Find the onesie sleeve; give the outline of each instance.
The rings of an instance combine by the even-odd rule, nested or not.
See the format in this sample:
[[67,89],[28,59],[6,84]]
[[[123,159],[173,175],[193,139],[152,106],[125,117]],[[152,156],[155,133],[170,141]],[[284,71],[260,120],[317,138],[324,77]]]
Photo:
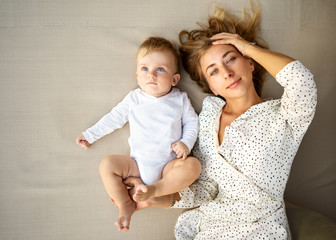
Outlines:
[[198,126],[198,116],[195,111],[191,104],[191,103],[186,93],[182,93],[183,102],[183,106],[182,127],[182,137],[181,141],[188,147],[190,153],[196,141],[199,127]]
[[292,131],[294,135],[297,135],[297,137],[302,137],[306,131],[314,116],[317,102],[317,90],[316,85],[314,81],[313,75],[301,62],[297,61],[293,61],[285,66],[276,76],[276,80],[284,87],[284,92],[281,98],[281,113],[284,117],[293,131]]
[[96,124],[89,128],[84,132],[82,133],[87,141],[91,144],[106,135],[121,127],[128,121],[129,116],[129,107],[131,99],[131,96],[132,92],[130,92],[127,96],[108,113],[99,120]]

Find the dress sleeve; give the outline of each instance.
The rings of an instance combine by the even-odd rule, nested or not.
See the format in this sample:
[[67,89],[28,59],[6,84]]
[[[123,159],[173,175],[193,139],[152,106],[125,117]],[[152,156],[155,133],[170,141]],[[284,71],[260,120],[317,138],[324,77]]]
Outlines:
[[196,141],[199,127],[198,126],[198,116],[195,111],[191,104],[191,103],[186,93],[183,93],[182,98],[183,96],[183,106],[182,127],[182,138],[181,140],[188,148],[190,152]]
[[303,136],[312,120],[314,116],[317,102],[317,90],[316,85],[314,81],[313,75],[303,64],[298,61],[293,61],[285,66],[276,76],[277,81],[284,87],[284,92],[281,98],[281,113],[289,124],[291,128],[293,133],[299,136]]
[[195,148],[193,151],[195,153],[194,156],[200,160],[202,167],[202,171],[200,175],[196,181],[191,185],[183,190],[179,192],[181,199],[180,201],[176,201],[172,208],[192,208],[200,206],[204,202],[215,199],[218,194],[218,186],[217,182],[210,177],[211,173],[208,172],[211,170],[211,166],[205,166],[210,163],[207,163],[200,158],[197,153],[197,142]]
[[202,170],[200,175],[196,181],[191,185],[183,190],[179,192],[181,200],[175,203],[173,207],[176,208],[191,208],[200,206],[203,203],[212,200],[216,198],[219,190],[217,181],[213,178],[215,175],[213,171],[216,169],[214,162],[213,153],[210,149],[211,149],[211,143],[208,142],[211,138],[213,130],[213,119],[216,114],[217,110],[221,107],[216,104],[211,97],[206,97],[203,102],[203,106],[199,118],[199,129],[198,138],[193,149],[193,156],[199,160],[201,164]]
[[123,126],[128,120],[129,107],[131,98],[131,93],[133,92],[130,92],[127,96],[108,113],[99,120],[96,124],[89,128],[84,132],[82,133],[88,142],[91,144],[106,135]]

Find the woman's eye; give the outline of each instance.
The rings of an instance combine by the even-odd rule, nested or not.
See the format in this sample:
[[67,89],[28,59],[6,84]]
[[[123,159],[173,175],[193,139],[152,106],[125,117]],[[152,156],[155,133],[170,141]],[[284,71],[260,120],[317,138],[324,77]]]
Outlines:
[[148,68],[146,67],[142,67],[141,70],[144,71],[148,71]]
[[160,67],[156,70],[160,72],[166,71],[163,69],[165,68]]
[[228,59],[227,62],[228,63],[229,63],[235,60],[236,58],[237,57],[232,57]]
[[210,74],[211,76],[217,73],[219,71],[216,69],[210,72]]

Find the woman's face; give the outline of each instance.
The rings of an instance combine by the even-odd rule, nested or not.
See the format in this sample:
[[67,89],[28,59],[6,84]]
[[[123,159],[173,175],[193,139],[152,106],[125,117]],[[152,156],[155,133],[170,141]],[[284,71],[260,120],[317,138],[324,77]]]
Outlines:
[[242,97],[250,93],[255,92],[255,90],[252,79],[252,73],[255,68],[251,59],[246,59],[236,48],[231,45],[214,45],[207,50],[201,58],[201,68],[204,75],[205,76],[210,88],[215,95],[219,95],[223,97],[227,100]]

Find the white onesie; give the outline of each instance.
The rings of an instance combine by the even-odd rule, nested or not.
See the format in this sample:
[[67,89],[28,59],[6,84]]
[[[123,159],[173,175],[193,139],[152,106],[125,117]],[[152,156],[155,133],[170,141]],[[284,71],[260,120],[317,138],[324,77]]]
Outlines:
[[141,178],[145,184],[149,185],[160,179],[163,167],[170,161],[177,157],[171,146],[174,142],[181,141],[191,150],[196,140],[198,132],[198,117],[193,108],[185,92],[180,92],[177,88],[173,88],[169,93],[161,97],[157,98],[147,94],[138,88],[129,93],[122,101],[92,127],[86,130],[83,134],[86,139],[90,144],[104,136],[123,126],[128,120],[130,127],[130,136],[128,141],[131,149],[130,156],[137,162]]

